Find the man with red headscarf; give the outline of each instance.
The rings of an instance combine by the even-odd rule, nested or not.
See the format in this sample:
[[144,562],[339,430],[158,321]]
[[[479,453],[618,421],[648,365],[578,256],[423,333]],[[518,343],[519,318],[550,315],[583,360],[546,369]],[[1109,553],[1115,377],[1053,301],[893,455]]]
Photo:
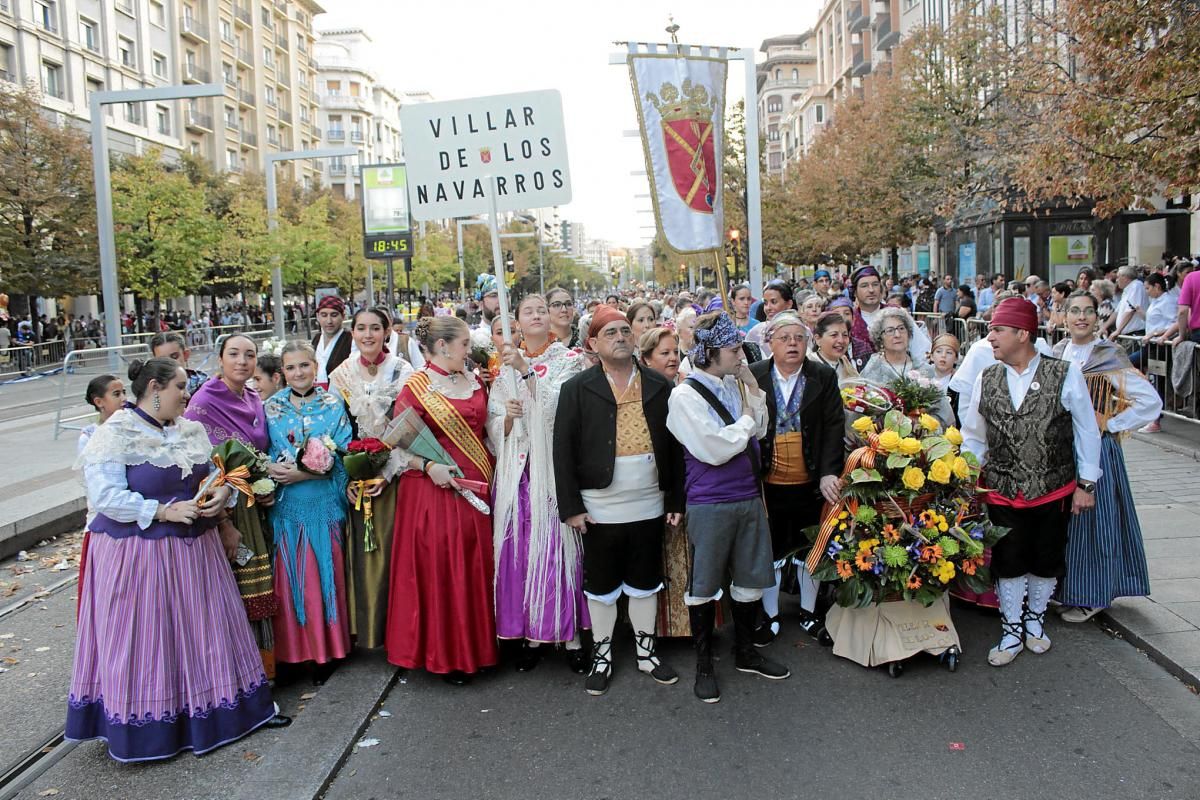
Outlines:
[[342,300],[335,295],[330,294],[322,297],[318,304],[316,315],[321,330],[313,339],[311,344],[316,354],[317,368],[316,382],[324,387],[328,387],[329,375],[351,354],[351,336],[343,330],[345,308]]
[[559,513],[562,521],[583,535],[584,588],[594,638],[592,667],[584,686],[590,695],[603,695],[608,689],[612,674],[612,638],[617,616],[616,603],[623,593],[628,599],[628,612],[635,636],[638,669],[662,685],[678,682],[678,674],[655,655],[657,594],[663,588],[662,561],[664,522],[678,524],[683,505],[683,469],[681,449],[666,427],[671,384],[655,370],[641,367],[633,356],[636,344],[627,316],[611,305],[597,306],[587,331],[587,347],[597,354],[600,363],[567,380],[560,391],[554,428],[554,470]]
[[994,666],[1007,665],[1025,648],[1038,655],[1047,652],[1052,644],[1044,629],[1044,615],[1058,578],[1064,574],[1067,531],[1072,514],[1090,513],[1095,505],[1095,485],[1100,476],[1100,434],[1085,378],[1076,364],[1038,353],[1034,343],[1038,332],[1038,311],[1032,304],[1019,297],[1004,300],[994,308],[988,338],[997,361],[978,375],[963,420],[963,449],[976,455],[982,466],[980,482],[991,523],[1010,530],[992,549],[991,571],[996,575],[1003,633],[999,644],[989,652],[988,661]]

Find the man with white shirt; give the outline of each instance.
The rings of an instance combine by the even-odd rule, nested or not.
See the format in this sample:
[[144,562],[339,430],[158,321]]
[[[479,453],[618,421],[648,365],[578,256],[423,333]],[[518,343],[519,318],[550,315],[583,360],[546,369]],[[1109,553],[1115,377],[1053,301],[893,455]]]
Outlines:
[[1067,531],[1071,514],[1088,513],[1095,507],[1095,485],[1100,476],[1100,434],[1085,378],[1077,365],[1040,354],[1034,344],[1038,328],[1037,310],[1019,297],[1000,302],[993,315],[988,338],[998,363],[984,369],[976,380],[963,421],[964,449],[976,455],[982,466],[980,482],[991,523],[1010,530],[992,549],[991,568],[996,577],[1003,631],[1000,643],[989,652],[988,661],[994,666],[1007,665],[1026,647],[1036,655],[1047,652],[1051,644],[1044,630],[1044,615],[1058,578],[1064,574]]
[[324,387],[329,387],[329,374],[350,356],[352,347],[350,334],[344,331],[345,307],[343,301],[335,295],[324,295],[318,303],[316,315],[320,330],[311,343],[316,355],[317,369],[316,383]]
[[1116,283],[1121,292],[1120,301],[1115,312],[1106,324],[1114,324],[1108,338],[1113,339],[1122,334],[1134,335],[1144,333],[1146,320],[1147,303],[1147,295],[1144,284],[1138,277],[1138,267],[1126,265],[1118,268]]
[[685,596],[698,660],[694,692],[702,702],[716,703],[721,699],[713,665],[712,644],[717,602],[721,599],[726,575],[731,577],[730,592],[735,630],[735,669],[776,680],[791,676],[787,667],[764,658],[755,648],[754,635],[764,590],[776,586],[771,537],[759,481],[761,453],[758,440],[767,433],[769,418],[766,397],[742,356],[742,334],[728,315],[716,311],[698,318],[694,332],[695,344],[687,353],[695,370],[670,395],[667,428],[683,448],[685,468],[686,529],[693,558]]

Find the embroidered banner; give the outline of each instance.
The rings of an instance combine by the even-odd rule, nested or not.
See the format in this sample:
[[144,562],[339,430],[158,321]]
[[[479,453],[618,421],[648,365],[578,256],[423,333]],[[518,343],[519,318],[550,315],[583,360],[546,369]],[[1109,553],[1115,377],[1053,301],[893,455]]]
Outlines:
[[723,129],[727,61],[715,57],[651,53],[630,53],[628,61],[659,234],[671,249],[683,254],[718,250],[724,246],[722,185]]

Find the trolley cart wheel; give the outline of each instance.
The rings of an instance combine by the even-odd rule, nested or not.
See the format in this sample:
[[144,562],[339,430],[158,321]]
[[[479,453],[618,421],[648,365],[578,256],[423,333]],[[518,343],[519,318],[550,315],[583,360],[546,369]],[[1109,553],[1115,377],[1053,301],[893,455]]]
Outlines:
[[956,646],[951,646],[944,654],[947,667],[950,672],[955,672],[959,665],[961,658],[961,649]]
[[903,662],[895,661],[887,664],[887,672],[891,678],[898,678],[903,674],[904,670]]

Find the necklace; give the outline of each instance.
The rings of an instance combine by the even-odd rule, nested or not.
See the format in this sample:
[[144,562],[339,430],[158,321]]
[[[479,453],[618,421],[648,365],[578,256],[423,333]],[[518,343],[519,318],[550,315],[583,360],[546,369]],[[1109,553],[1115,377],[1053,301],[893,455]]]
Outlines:
[[525,347],[522,347],[525,357],[531,359],[536,358],[542,355],[548,350],[551,345],[557,341],[557,337],[552,332],[543,346],[535,350],[531,350]]
[[387,353],[381,350],[373,359],[369,359],[359,353],[359,363],[367,369],[368,374],[373,378],[377,375],[379,366],[386,359]]
[[883,363],[895,374],[897,378],[902,378],[907,374],[910,361],[907,355],[905,357],[900,370],[897,370],[895,366],[890,362],[885,354],[881,354]]
[[315,384],[310,387],[308,391],[302,393],[295,390],[294,388],[290,389],[292,398],[295,399],[304,400],[311,397],[315,394],[317,388]]

